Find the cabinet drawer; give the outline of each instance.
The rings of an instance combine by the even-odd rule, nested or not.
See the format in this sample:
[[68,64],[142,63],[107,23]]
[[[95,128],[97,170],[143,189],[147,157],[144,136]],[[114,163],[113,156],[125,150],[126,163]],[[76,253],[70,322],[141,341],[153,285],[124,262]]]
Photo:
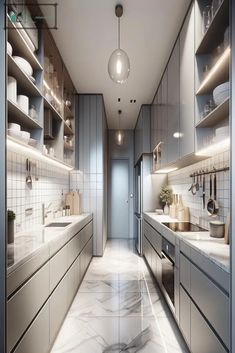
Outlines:
[[216,336],[202,316],[192,301],[191,304],[191,333],[192,331],[191,338],[191,352],[194,353],[227,353],[227,352]]
[[90,238],[92,236],[93,232],[92,222],[91,222],[84,228],[83,228],[79,234],[80,236],[80,251],[82,250]]
[[162,240],[162,236],[156,231],[152,228],[151,233],[151,242],[155,250],[159,255],[161,254]]
[[180,282],[186,290],[190,293],[190,280],[191,276],[190,275],[191,264],[189,260],[182,254],[180,254]]
[[49,264],[47,264],[42,268],[7,302],[7,331],[8,329],[7,342],[8,352],[11,351],[14,346],[27,328],[30,324],[41,307],[48,297],[49,295]]
[[66,245],[55,255],[51,258],[50,263],[50,291],[54,291],[53,290],[59,282],[67,270],[68,266],[67,267],[68,259],[68,246]]
[[191,316],[190,314],[191,310],[190,308],[191,304],[191,300],[190,298],[184,289],[180,285],[180,296],[179,315],[179,322],[181,330],[186,341],[189,347],[190,347],[191,325]]
[[55,290],[50,298],[50,344],[51,346],[56,337],[64,318],[67,311],[68,306],[67,302],[68,288],[68,278],[69,277],[65,276],[59,285]]
[[68,267],[72,266],[71,265],[79,254],[81,249],[80,248],[80,233],[78,233],[68,244]]
[[40,312],[36,317],[34,321],[27,331],[18,345],[14,353],[48,353],[49,349],[49,303],[48,301]]
[[197,305],[211,324],[212,326],[221,338],[228,348],[229,346],[229,337],[230,339],[229,330],[229,299],[227,295],[221,290],[205,275],[198,269],[193,265],[191,265],[191,296]]

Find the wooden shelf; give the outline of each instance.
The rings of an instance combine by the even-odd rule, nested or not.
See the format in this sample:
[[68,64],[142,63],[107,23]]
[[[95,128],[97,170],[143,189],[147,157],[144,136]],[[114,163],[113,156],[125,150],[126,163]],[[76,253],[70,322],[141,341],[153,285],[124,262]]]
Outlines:
[[64,103],[64,117],[65,119],[70,118],[74,118],[74,116],[72,112],[69,107],[67,107]]
[[10,20],[9,15],[7,15],[8,19],[8,40],[9,42],[12,46],[13,50],[13,54],[21,56],[25,59],[30,63],[34,70],[43,70],[43,68],[33,51],[32,51],[23,37],[21,33],[21,30],[16,27],[14,23]]
[[214,126],[221,121],[227,118],[229,114],[229,98],[227,98],[223,103],[218,106],[211,112],[205,117],[196,124],[196,128],[201,128],[212,127]]
[[74,169],[74,168],[73,166],[68,164],[61,160],[55,157],[51,156],[47,154],[42,153],[42,155],[51,160],[61,164],[66,167],[70,169]]
[[208,29],[204,35],[196,51],[196,54],[200,54],[211,53],[214,48],[215,44],[215,40],[218,38],[223,40],[223,31],[225,30],[229,23],[229,2],[228,0],[224,0],[220,7],[218,9]]
[[55,119],[59,121],[63,121],[63,119],[61,115],[59,113],[49,101],[44,97],[44,107],[51,110],[54,118]]
[[38,88],[30,79],[20,68],[15,61],[12,56],[8,55],[8,74],[13,77],[17,80],[17,84],[18,90],[22,94],[24,94],[28,96],[43,96]]
[[228,47],[220,57],[215,64],[211,69],[201,84],[197,92],[196,91],[196,95],[208,94],[212,92],[218,85],[223,83],[229,80],[229,71],[230,51],[230,47]]
[[64,122],[64,134],[67,135],[73,135],[74,133],[71,127],[66,124],[68,123]]
[[42,127],[37,120],[32,119],[29,115],[28,115],[15,103],[10,100],[8,100],[8,117],[9,115],[8,121],[11,122],[15,122],[27,127],[30,129],[42,129]]
[[73,152],[74,150],[74,146],[70,146],[67,142],[64,142],[64,148],[66,151],[70,151]]

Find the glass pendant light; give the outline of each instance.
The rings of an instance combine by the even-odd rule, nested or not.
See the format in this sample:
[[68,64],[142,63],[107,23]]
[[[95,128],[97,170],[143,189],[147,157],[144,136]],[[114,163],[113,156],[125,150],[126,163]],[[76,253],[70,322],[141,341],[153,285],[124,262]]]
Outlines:
[[108,70],[110,77],[114,82],[122,84],[126,81],[129,75],[130,71],[130,62],[128,57],[125,51],[120,48],[120,19],[123,13],[123,9],[122,5],[117,5],[115,9],[115,13],[118,18],[118,49],[114,50],[110,57],[108,65]]
[[120,110],[118,110],[119,118],[118,126],[118,130],[116,131],[115,136],[116,144],[120,146],[123,145],[124,138],[124,134],[122,130],[120,128],[120,123],[121,115],[122,111]]

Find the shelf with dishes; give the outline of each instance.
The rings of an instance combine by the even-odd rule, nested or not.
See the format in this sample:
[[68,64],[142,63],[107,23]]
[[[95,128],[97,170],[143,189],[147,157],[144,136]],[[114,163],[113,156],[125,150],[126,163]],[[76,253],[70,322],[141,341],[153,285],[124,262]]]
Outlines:
[[[196,93],[196,95],[200,95],[207,94],[211,93],[215,87],[229,80],[229,69],[230,55],[231,51],[229,46],[228,46],[215,63],[207,72],[205,77],[201,83]],[[203,66],[206,67],[206,65]]]
[[[30,109],[27,109],[27,105],[26,106],[26,109],[22,109],[20,105],[13,101],[9,99],[7,100],[8,112],[8,121],[10,122],[14,122],[19,123],[31,129],[42,129],[42,127],[38,120],[35,118],[37,117],[35,108],[32,105]],[[26,98],[26,104],[27,104],[27,97]]]
[[228,42],[229,34],[229,29],[228,25],[229,21],[229,0],[215,0],[208,2],[209,1],[198,2],[200,16],[198,16],[200,19],[198,31],[199,31],[198,40],[199,43],[196,50],[196,54],[204,54],[209,53],[213,51],[215,45],[219,44],[223,39]]
[[35,138],[33,138],[31,133],[29,131],[21,130],[21,126],[20,124],[12,123],[8,123],[8,128],[7,135],[8,133],[8,138],[15,142],[16,142],[21,145],[36,149],[40,149],[40,141]]
[[229,97],[226,97],[224,101],[217,106],[205,116],[196,124],[196,128],[203,128],[212,127],[222,121],[229,117]]
[[21,56],[23,56],[31,65],[34,70],[43,70],[43,68],[35,54],[36,49],[30,38],[20,22],[16,22],[14,23],[12,22],[9,15],[7,15],[8,42],[10,44],[7,44],[8,48],[8,53],[9,53],[13,50],[14,54]]
[[64,118],[66,119],[70,118],[68,119],[73,119],[74,117],[74,115],[72,111],[69,107],[68,105],[72,104],[70,103],[72,102],[66,101],[64,104]]
[[74,146],[69,143],[69,142],[64,141],[64,147],[65,151],[68,151],[73,152],[74,150]]
[[[16,80],[16,83],[20,90],[21,94],[23,94],[31,96],[36,96],[41,97],[42,95],[40,90],[36,85],[36,81],[34,77],[32,75],[30,67],[26,64],[29,64],[23,58],[19,57],[14,57],[8,54],[8,75],[12,77]],[[24,67],[26,69],[21,69]],[[26,74],[26,72],[27,68],[28,70]]]
[[46,97],[43,97],[44,101],[44,107],[45,109],[49,109],[52,112],[53,118],[59,121],[63,121],[63,117],[60,114],[50,102]]

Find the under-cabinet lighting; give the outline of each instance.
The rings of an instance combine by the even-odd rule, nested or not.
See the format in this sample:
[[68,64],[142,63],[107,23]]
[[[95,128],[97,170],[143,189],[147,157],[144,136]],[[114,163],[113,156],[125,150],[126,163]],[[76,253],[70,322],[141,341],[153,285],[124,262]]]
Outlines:
[[198,91],[199,92],[204,88],[211,78],[220,67],[225,60],[227,60],[227,59],[230,55],[231,50],[229,46],[228,48],[226,48],[224,52],[213,67],[211,69],[206,77],[199,88]]
[[229,138],[225,138],[227,139],[221,141],[217,143],[212,144],[207,147],[200,150],[195,153],[198,156],[207,156],[209,157],[214,155],[218,153],[226,151],[229,148],[230,144],[230,140]]
[[154,172],[156,174],[164,174],[172,172],[178,169],[177,167],[173,167],[171,168],[166,168],[160,169]]
[[43,80],[43,83],[47,90],[49,90],[52,96],[60,106],[62,103],[61,102],[54,93],[53,91],[45,80]]
[[26,145],[25,146],[8,138],[7,139],[7,148],[8,148],[15,152],[20,152],[25,154],[28,156],[34,157],[45,162],[55,166],[66,170],[69,171],[73,170],[74,168],[65,164],[64,163],[51,158],[48,156],[44,155],[39,151],[35,150],[31,148]]

